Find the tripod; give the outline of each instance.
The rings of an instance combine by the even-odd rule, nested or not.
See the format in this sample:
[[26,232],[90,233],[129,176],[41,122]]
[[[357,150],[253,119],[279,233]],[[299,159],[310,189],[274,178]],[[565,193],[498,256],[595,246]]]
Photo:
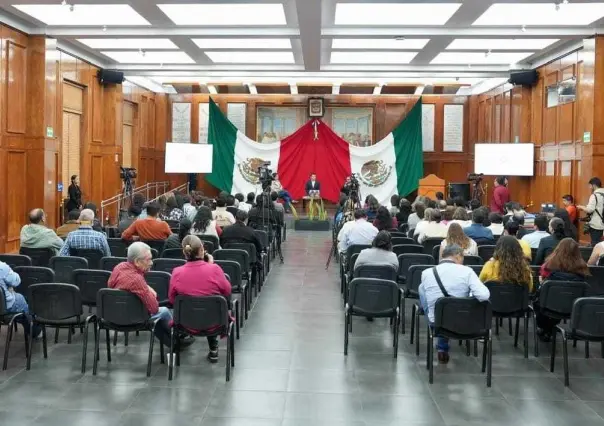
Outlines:
[[[360,208],[359,198],[354,199],[352,193],[350,197],[346,202],[344,209],[343,217],[341,221],[339,226],[336,227],[336,224],[334,220],[334,224],[332,238],[332,246],[326,264],[325,269],[328,270],[332,257],[337,254],[337,237],[340,231],[346,222],[353,220],[353,216],[355,208]],[[338,260],[336,255],[336,257],[336,263]]]
[[[272,232],[276,241],[276,252],[279,256],[281,265],[284,263],[284,259],[281,247],[281,241],[282,237],[281,233],[282,227],[278,220],[276,220],[278,212],[276,210],[273,204],[270,194],[270,185],[263,185],[263,190],[261,196],[263,206],[261,209],[261,220],[262,228],[266,230],[270,236]],[[275,217],[275,222],[277,222],[277,229],[275,230],[271,221],[271,216]],[[266,212],[264,207],[266,204]]]

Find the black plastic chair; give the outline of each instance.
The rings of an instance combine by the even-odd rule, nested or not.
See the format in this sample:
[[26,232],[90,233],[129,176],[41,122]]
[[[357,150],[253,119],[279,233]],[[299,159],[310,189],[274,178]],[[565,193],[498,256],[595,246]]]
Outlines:
[[590,266],[589,269],[590,274],[587,278],[587,282],[590,287],[588,294],[590,296],[604,296],[604,267],[600,266]]
[[407,238],[406,234],[402,232],[401,232],[397,229],[393,229],[395,228],[388,230],[392,238]]
[[258,238],[262,247],[262,256],[264,271],[264,278],[270,270],[270,259],[269,255],[270,245],[269,236],[267,232],[262,230],[254,230],[254,233]]
[[440,247],[441,244],[444,239],[445,238],[441,238],[431,237],[432,238],[427,238],[423,241],[422,245],[424,248],[424,253],[427,254],[432,255],[434,246],[435,247]]
[[108,238],[107,240],[112,256],[119,257],[127,257],[127,250],[130,243],[120,238]]
[[342,295],[344,299],[344,304],[348,293],[349,284],[350,282],[353,278],[353,274],[357,259],[358,259],[360,253],[354,253],[350,259],[348,267],[348,271],[346,273],[344,277],[344,288],[342,294]]
[[467,266],[474,265],[482,266],[484,263],[483,259],[479,256],[469,255],[465,255],[463,264]]
[[[423,271],[430,269],[436,265],[429,264],[431,265],[414,265],[409,268],[408,274],[408,278],[405,285],[402,288],[404,299],[410,299],[419,300],[419,288]],[[414,303],[412,307],[410,338],[410,344],[413,344],[415,336],[416,350],[416,355],[419,356],[419,340],[420,328],[419,326],[420,316],[425,314],[419,303]],[[403,300],[402,304],[403,328],[405,325],[405,300]],[[404,327],[402,332],[404,335]]]
[[582,257],[585,262],[589,261],[589,259],[593,250],[593,248],[591,247],[582,247],[582,246],[578,248],[580,248],[580,252]]
[[103,270],[107,271],[112,272],[115,267],[121,263],[126,262],[127,262],[127,258],[125,257],[103,257],[101,260],[100,265],[100,269]]
[[[528,317],[532,311],[529,308],[529,295],[528,286],[509,283],[502,283],[491,281],[484,284],[490,290],[490,299],[492,310],[492,315],[496,318],[496,322],[501,318],[516,318],[516,322],[514,338],[514,347],[517,347],[519,334],[519,319],[524,317],[524,357],[528,359]],[[532,321],[537,322],[534,316]]]
[[[73,278],[73,271],[77,269],[88,269],[88,261],[84,258],[72,256],[56,256],[50,259],[50,268],[54,271],[56,282],[75,284]],[[54,281],[45,281],[49,283]]]
[[211,254],[220,247],[220,245],[219,238],[213,235],[209,235],[195,234],[202,242],[207,241],[207,242],[211,242],[213,245],[213,251],[210,253]]
[[157,254],[152,258],[157,258],[162,251],[165,244],[165,240],[148,240],[144,241],[140,241],[148,245],[151,249],[156,251]]
[[169,249],[165,249],[161,254],[161,258],[164,259],[183,259],[184,261],[184,254],[182,249],[180,248],[171,248]]
[[242,250],[246,251],[248,255],[249,267],[251,274],[251,282],[255,292],[256,296],[262,281],[259,276],[257,266],[257,257],[256,246],[252,243],[226,243],[222,249]]
[[19,254],[28,256],[31,260],[33,266],[44,267],[48,267],[50,262],[51,257],[55,256],[55,250],[51,248],[32,248],[20,247]]
[[[174,353],[173,347],[175,339],[179,332],[187,332],[198,336],[215,336],[226,335],[227,340],[226,357],[226,382],[230,381],[230,368],[235,366],[235,341],[233,331],[233,324],[230,320],[229,316],[227,300],[221,296],[213,296],[197,297],[178,295],[174,301],[173,321],[171,329],[171,353]],[[169,364],[169,380],[173,379],[173,369],[174,365],[171,361]],[[176,365],[180,367],[180,352],[176,352]],[[192,333],[191,330],[198,330]]]
[[399,237],[395,237],[393,236],[391,240],[392,245],[416,245],[417,243],[413,238],[405,237],[406,236]]
[[435,264],[438,264],[440,260],[440,250],[442,246],[435,246],[432,251],[432,255],[435,261]]
[[407,223],[402,223],[404,224],[400,224],[398,228],[400,232],[401,232],[406,235],[408,233],[409,229],[409,227]]
[[[0,324],[8,326],[5,343],[2,371],[7,370],[8,364],[8,359],[10,344],[12,340],[13,330],[16,323],[15,320],[28,315],[22,312],[13,313],[15,312],[9,313],[6,310],[6,300],[4,291],[0,291]],[[26,357],[28,357],[29,351],[29,346],[28,341],[32,337],[24,333],[25,339],[25,345]]]
[[164,221],[167,223],[170,228],[179,229],[180,225],[180,222],[177,220],[165,219]]
[[399,264],[399,271],[398,280],[399,284],[405,284],[407,279],[407,275],[410,267],[414,265],[434,265],[435,263],[434,258],[430,255],[424,254],[420,254],[411,253],[407,254],[402,254],[398,256]]
[[12,270],[19,266],[32,266],[32,260],[29,256],[16,254],[0,254],[0,261],[5,262]]
[[400,304],[401,296],[401,292],[398,286],[394,280],[388,280],[373,278],[354,278],[350,284],[350,294],[345,307],[344,342],[344,355],[348,355],[348,338],[349,334],[352,330],[352,316],[361,316],[377,318],[390,318],[394,325],[393,341],[394,353],[394,358],[397,358],[398,352],[398,331],[401,319]]
[[76,270],[73,272],[74,282],[76,286],[80,289],[82,304],[89,307],[89,310],[96,306],[97,300],[97,295],[98,291],[108,286],[108,281],[111,275],[111,272],[102,270],[88,270]]
[[495,246],[493,245],[479,245],[478,248],[478,256],[482,258],[485,263],[489,261],[493,256],[495,250]]
[[422,245],[416,244],[406,244],[402,245],[394,245],[392,249],[393,252],[398,256],[405,254],[424,254],[424,249]]
[[247,321],[249,308],[248,301],[247,284],[243,284],[241,277],[241,268],[238,262],[227,260],[215,260],[214,262],[220,267],[229,278],[232,289],[232,293],[240,296],[242,300],[241,303],[237,303],[238,308],[236,311],[236,316],[237,338],[239,338],[239,328],[244,326],[242,319],[244,316]]
[[531,248],[531,265],[534,265],[538,250],[537,248]]
[[82,257],[88,260],[88,267],[91,269],[100,269],[100,262],[104,255],[102,251],[94,249],[70,249],[71,255],[78,257]]
[[[98,332],[95,337],[95,354],[93,366],[93,375],[96,375],[98,366],[99,355],[100,335],[101,330],[105,329],[105,336],[107,357],[107,361],[111,363],[111,347],[109,334],[111,329],[117,332],[125,332],[150,331],[149,351],[147,365],[147,378],[151,373],[151,367],[154,343],[155,338],[154,333],[157,321],[152,320],[146,308],[139,297],[132,293],[120,290],[104,288],[99,290],[97,294],[97,299],[95,303],[97,306],[97,318]],[[161,363],[164,364],[164,348],[160,342],[160,349]]]
[[153,260],[153,264],[152,269],[154,271],[162,271],[171,274],[175,268],[185,265],[186,261],[182,259],[161,258]]
[[[555,281],[551,280],[543,283],[540,288],[538,303],[533,304],[534,315],[540,314],[553,319],[562,320],[567,320],[571,317],[573,305],[576,299],[585,297],[589,291],[589,287],[587,283],[578,281]],[[535,337],[535,357],[539,356],[538,340]],[[536,321],[534,333],[537,334],[536,325]]]
[[157,294],[157,299],[160,307],[165,307],[169,306],[169,300],[168,296],[171,276],[171,274],[167,272],[163,271],[149,271],[145,273],[145,279],[147,283]]
[[[245,286],[246,294],[244,304],[247,302],[246,309],[246,320],[247,318],[247,313],[251,309],[252,297],[252,293],[251,289],[252,285],[251,280],[249,256],[246,250],[232,249],[219,249],[214,252],[213,256],[215,261],[219,260],[234,261],[240,264],[241,270],[241,279],[247,281]],[[230,279],[233,279],[232,275]]]
[[[353,268],[353,280],[356,278],[372,278],[391,281],[397,282],[398,269],[391,265],[369,264],[365,264]],[[348,300],[348,296],[346,293],[344,299],[346,303]]]
[[473,298],[442,297],[436,301],[434,312],[434,327],[428,326],[427,357],[427,365],[429,372],[429,383],[433,384],[433,365],[434,337],[443,337],[456,340],[475,340],[484,339],[482,362],[482,373],[487,372],[487,387],[491,387],[492,359],[492,334],[491,330],[492,316],[491,304],[487,301],[481,302]]
[[552,334],[552,341],[550,367],[550,372],[554,372],[555,359],[556,353],[556,338],[557,332],[561,332],[563,351],[564,385],[569,387],[568,346],[568,339],[585,341],[586,358],[589,358],[589,342],[601,342],[601,355],[604,359],[604,298],[600,297],[582,297],[574,300],[570,319],[570,323],[568,329],[559,325]]
[[[82,355],[81,372],[85,374],[86,366],[86,358],[89,326],[90,322],[96,323],[96,315],[84,316],[80,291],[77,286],[71,284],[55,283],[41,283],[32,285],[28,288],[29,296],[29,309],[31,316],[31,330],[36,324],[42,326],[42,337],[44,358],[48,358],[47,349],[46,326],[69,329],[68,335],[71,336],[71,330],[75,327],[85,328]],[[29,350],[26,369],[30,371],[31,365],[33,339],[29,339]],[[97,327],[94,325],[95,337],[97,334]]]
[[18,267],[13,270],[20,276],[21,282],[19,286],[15,288],[15,291],[23,295],[27,299],[29,295],[28,289],[31,285],[41,283],[55,283],[55,275],[53,270],[47,267],[28,266],[24,267]]
[[346,251],[340,257],[340,275],[341,293],[344,294],[346,281],[345,283],[346,277],[351,270],[350,265],[350,260],[354,254],[358,254],[363,250],[367,248],[371,248],[371,245],[366,245],[356,244],[348,247]]

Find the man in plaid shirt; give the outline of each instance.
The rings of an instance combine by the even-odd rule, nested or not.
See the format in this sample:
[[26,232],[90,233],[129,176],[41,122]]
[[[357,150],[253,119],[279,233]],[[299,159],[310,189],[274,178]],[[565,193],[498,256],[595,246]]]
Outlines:
[[80,213],[79,220],[81,224],[78,230],[73,231],[69,233],[65,242],[58,256],[71,256],[71,250],[86,249],[93,249],[102,252],[105,257],[111,256],[110,249],[106,237],[103,233],[92,230],[92,224],[94,220],[94,212],[89,209],[85,209]]

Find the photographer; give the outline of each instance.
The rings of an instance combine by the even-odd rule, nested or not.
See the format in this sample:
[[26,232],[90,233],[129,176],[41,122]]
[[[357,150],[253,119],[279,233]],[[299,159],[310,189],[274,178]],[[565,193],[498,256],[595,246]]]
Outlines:
[[577,205],[576,208],[587,213],[587,217],[584,221],[586,222],[584,226],[584,233],[589,234],[591,241],[591,247],[595,246],[602,238],[604,230],[604,222],[603,218],[604,214],[604,191],[601,180],[597,177],[593,177],[589,182],[591,193],[587,206]]

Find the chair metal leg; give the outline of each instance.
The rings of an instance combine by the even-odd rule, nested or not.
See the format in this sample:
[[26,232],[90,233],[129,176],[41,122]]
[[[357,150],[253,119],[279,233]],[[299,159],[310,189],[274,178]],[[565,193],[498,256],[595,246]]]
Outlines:
[[110,331],[109,329],[105,329],[106,339],[105,338],[106,342],[107,362],[111,362],[111,355],[110,336]]
[[563,350],[563,357],[564,379],[564,384],[567,388],[569,386],[568,353],[568,340],[565,332],[563,330],[562,334]]
[[604,358],[604,341],[602,341],[601,344],[601,357]]
[[489,332],[489,336],[487,342],[487,387],[491,388],[492,374],[492,336],[490,330]]
[[509,336],[512,336],[512,319],[510,316],[508,319],[508,326]]
[[349,320],[349,316],[348,307],[346,307],[345,310],[345,314],[344,335],[344,355],[346,356],[348,353],[348,346]]
[[4,354],[2,371],[7,369],[9,351],[12,332],[13,332],[13,325],[15,317],[11,318],[11,319],[7,328],[7,333],[6,337]]
[[587,360],[590,356],[589,349],[589,341],[586,340],[585,343],[585,357]]
[[[29,341],[29,352],[27,357],[27,361],[26,370],[30,370],[31,366],[31,361],[33,349],[33,336],[30,336]],[[29,330],[33,330],[34,321],[32,317],[27,317],[27,321],[29,322]]]
[[414,304],[415,312],[415,316],[414,314],[413,320],[415,323],[415,330],[416,356],[419,356],[420,351],[419,346],[420,348],[420,319],[419,310]]
[[168,379],[170,382],[173,378],[174,356],[174,339],[175,337],[174,328],[173,325],[170,329],[170,354],[168,364]]
[[577,344],[577,340],[575,339],[573,339],[573,348],[576,348]]
[[515,327],[514,342],[514,347],[517,348],[518,346],[519,330],[520,318],[518,317],[516,317]]
[[161,364],[165,364],[165,359],[164,346],[162,342],[159,343],[160,349],[160,362]]
[[82,361],[81,370],[82,374],[85,374],[86,368],[86,364],[87,348],[88,344],[89,326],[91,320],[94,321],[94,319],[92,318],[87,318],[85,322],[85,328],[86,332],[84,336],[83,337],[83,342]]
[[427,338],[428,342],[427,359],[429,374],[429,383],[433,385],[433,331],[429,328]]
[[[235,339],[233,334],[232,336],[231,349],[231,356],[230,354],[231,362],[231,368],[234,368],[235,366],[235,348],[236,344]],[[232,332],[230,333],[232,334]]]
[[155,338],[154,334],[155,326],[154,326],[151,331],[150,336],[149,349],[147,367],[146,377],[150,377],[151,373],[151,369],[153,353],[154,342]]
[[114,330],[113,341],[113,346],[117,346],[118,334],[117,330]]
[[400,310],[401,312],[401,334],[405,335],[406,331],[406,306],[406,301],[405,297],[401,294],[401,301],[400,306],[401,306]]
[[528,359],[528,327],[529,329],[528,320],[528,312],[525,312],[524,317],[524,357]]
[[124,340],[125,346],[128,346],[129,334],[130,333],[126,332],[124,333],[125,337],[124,335],[125,342]]
[[537,331],[537,327],[536,312],[533,311],[533,320],[534,334],[533,339],[534,337],[534,355],[536,358],[539,357],[539,347]]
[[468,340],[466,340],[466,356],[470,356],[471,350],[470,345],[470,341]]
[[60,331],[59,327],[56,327],[55,330],[55,334],[54,343],[57,344],[59,339],[59,329]]
[[485,337],[483,344],[482,357],[481,372],[484,373],[485,373],[486,369],[487,355],[487,340]]
[[239,339],[240,339],[240,308],[239,303],[237,300],[235,303],[235,311],[236,331],[236,338]]
[[550,372],[554,372],[555,367],[556,347],[556,340],[557,334],[558,332],[556,328],[553,331],[551,339],[551,346],[550,367]]
[[394,327],[394,358],[397,358],[398,354],[398,342],[399,338],[398,334],[398,330],[400,323],[400,311],[398,307],[396,310],[396,315],[394,319],[395,322]]
[[474,340],[474,357],[478,357],[478,340]]
[[[69,327],[67,330],[68,334],[67,343],[70,344],[72,343],[72,335],[71,330]],[[43,331],[45,328],[46,327],[43,327]]]
[[42,325],[42,335],[43,351],[43,355],[46,360],[48,358],[47,349],[47,345],[46,326],[44,325]]
[[98,362],[100,357],[99,354],[100,350],[99,345],[100,347],[100,336],[101,332],[100,328],[97,323],[97,333],[95,333],[95,347],[94,352],[93,371],[93,375],[97,375]]
[[412,319],[410,335],[410,344],[413,344],[415,331],[415,318],[416,310],[416,306],[415,303],[412,307],[411,318]]
[[229,333],[227,336],[227,347],[225,360],[226,364],[225,366],[226,382],[230,382],[230,371],[231,363],[230,359],[231,355],[231,336]]

